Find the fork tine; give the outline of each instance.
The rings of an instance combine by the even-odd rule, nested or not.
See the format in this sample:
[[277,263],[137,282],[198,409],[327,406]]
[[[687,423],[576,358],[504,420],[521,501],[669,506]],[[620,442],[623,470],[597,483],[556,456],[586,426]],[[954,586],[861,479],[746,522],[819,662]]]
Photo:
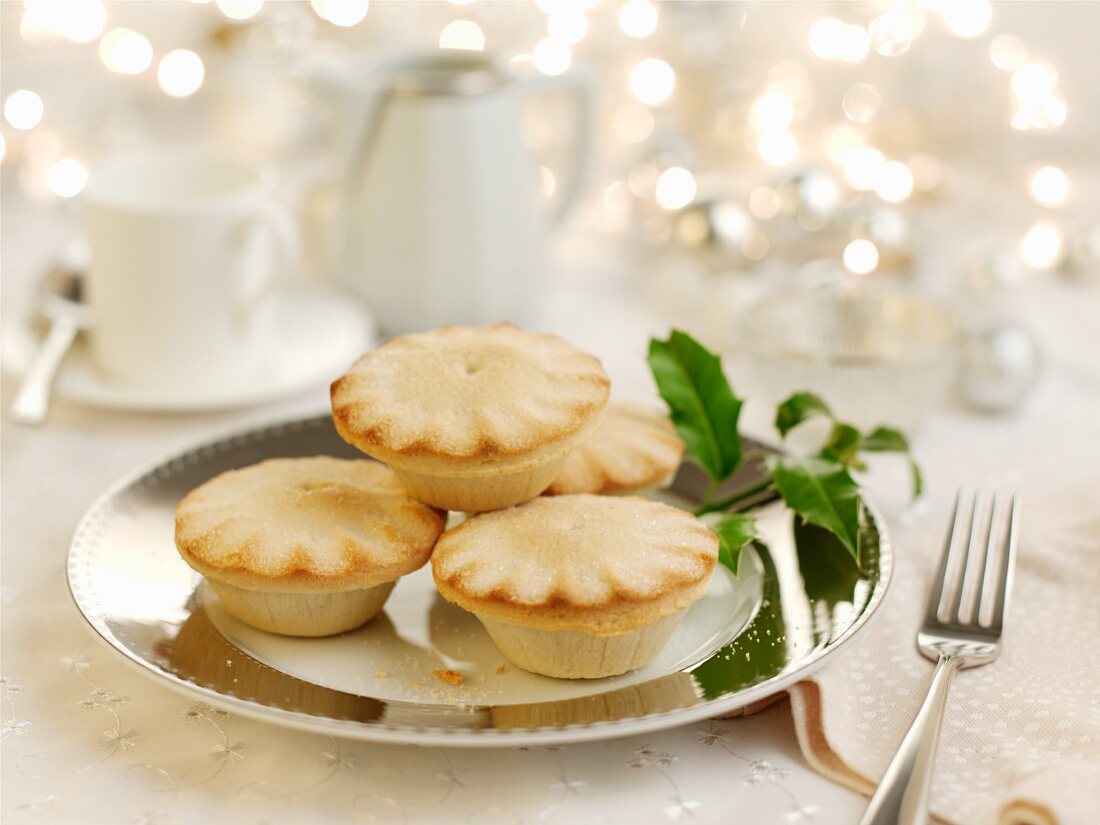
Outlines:
[[971,552],[975,537],[975,525],[980,496],[976,489],[972,495],[967,522],[966,535],[962,547],[960,560],[953,578],[956,585],[946,613],[947,621],[958,622],[963,595],[966,588],[967,574],[970,564]]
[[[998,497],[996,491],[990,494],[989,512],[985,535],[985,546],[982,555],[980,570],[976,580],[976,590],[973,600],[973,610],[969,615],[969,622],[980,626],[983,606],[988,603],[992,590],[988,588],[986,580],[991,558],[994,554],[995,522],[997,511]],[[961,612],[957,618],[961,623],[962,619]]]
[[1009,594],[1012,584],[1018,540],[1018,525],[1019,515],[1016,494],[1010,497],[1009,510],[1002,551],[1003,563],[994,606],[991,616],[991,628],[998,631],[1002,629]]
[[929,597],[926,613],[926,622],[938,622],[939,609],[949,569],[955,535],[958,528],[958,517],[962,504],[963,492],[961,488],[957,493],[945,538],[939,564],[932,583],[932,591]]

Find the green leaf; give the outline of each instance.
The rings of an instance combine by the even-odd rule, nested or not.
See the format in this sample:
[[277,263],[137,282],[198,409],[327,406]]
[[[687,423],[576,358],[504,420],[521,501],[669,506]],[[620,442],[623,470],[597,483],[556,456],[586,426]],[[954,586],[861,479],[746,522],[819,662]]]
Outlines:
[[819,457],[825,459],[861,469],[862,465],[857,456],[862,443],[862,437],[858,429],[848,424],[837,422],[834,426],[829,440],[822,449]]
[[909,461],[912,484],[912,499],[920,498],[923,492],[923,478],[921,468],[915,459],[910,458]]
[[710,527],[719,536],[719,561],[733,573],[737,575],[741,551],[744,546],[757,538],[756,525],[756,519],[750,515],[742,514],[729,514]]
[[857,561],[859,557],[860,494],[858,486],[844,466],[819,459],[795,459],[783,456],[772,456],[767,463],[774,483],[789,507],[805,520],[824,528],[834,534]]
[[862,437],[860,448],[867,451],[880,452],[908,452],[910,448],[908,441],[902,432],[896,429],[880,426]]
[[792,395],[778,406],[776,416],[775,425],[782,436],[786,436],[788,432],[808,419],[819,416],[833,418],[832,412],[826,403],[818,396],[812,393],[803,391]]
[[742,404],[741,400],[735,397],[722,370],[720,358],[709,351],[684,332],[673,329],[667,341],[651,339],[647,359],[659,391],[670,410],[670,417],[684,443],[688,457],[694,461],[717,483],[734,473],[742,457],[742,445],[738,430],[738,420]]

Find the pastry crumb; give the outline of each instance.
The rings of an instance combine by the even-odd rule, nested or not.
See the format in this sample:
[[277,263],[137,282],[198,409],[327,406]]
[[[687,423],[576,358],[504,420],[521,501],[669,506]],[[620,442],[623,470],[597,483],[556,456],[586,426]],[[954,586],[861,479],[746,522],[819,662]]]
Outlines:
[[384,669],[376,670],[374,676],[379,679],[384,679],[388,677],[388,671]]
[[434,670],[433,675],[438,679],[442,681],[455,686],[462,685],[466,679],[460,674],[451,670]]
[[506,672],[506,664],[502,662],[496,669],[495,674],[500,675]]

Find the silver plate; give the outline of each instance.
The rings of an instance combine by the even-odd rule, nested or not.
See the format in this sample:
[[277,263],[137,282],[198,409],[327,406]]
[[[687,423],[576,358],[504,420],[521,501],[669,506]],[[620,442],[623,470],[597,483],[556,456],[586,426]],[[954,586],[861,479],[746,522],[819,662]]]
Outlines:
[[[288,639],[256,631],[231,619],[174,550],[174,506],[189,490],[221,472],[275,456],[360,455],[338,438],[327,416],[259,428],[193,449],[119,480],[92,505],[77,527],[68,558],[68,583],[76,605],[97,636],[140,671],[193,698],[245,715],[292,727],[365,740],[456,746],[547,745],[627,736],[730,713],[772,695],[816,669],[860,631],[880,606],[890,578],[892,556],[884,525],[872,507],[866,507],[859,568],[823,535],[796,524],[783,506],[768,506],[759,513],[763,544],[746,551],[737,578],[720,568],[707,597],[694,606],[658,661],[632,674],[603,680],[556,680],[525,673],[505,664],[473,618],[436,596],[427,569],[402,579],[380,617],[358,631],[327,639]],[[670,499],[689,507],[702,483],[697,470],[685,464],[671,490]],[[432,675],[436,669],[455,670],[466,677],[463,685],[452,686]],[[757,471],[749,464],[740,481]]]

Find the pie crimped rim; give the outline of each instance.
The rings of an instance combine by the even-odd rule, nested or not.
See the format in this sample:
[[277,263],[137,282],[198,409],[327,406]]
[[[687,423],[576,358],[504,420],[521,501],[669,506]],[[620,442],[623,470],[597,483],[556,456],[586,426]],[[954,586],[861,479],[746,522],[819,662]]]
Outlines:
[[431,332],[399,336],[361,357],[331,388],[333,418],[340,437],[367,454],[402,470],[449,476],[473,476],[522,471],[566,455],[593,430],[608,400],[610,383],[598,359],[575,348],[555,335],[527,332],[507,323],[483,328],[445,326]]
[[365,588],[392,581],[425,565],[445,523],[445,514],[412,498],[392,471],[375,461],[318,456],[298,458],[275,458],[220,474],[190,492],[176,507],[175,543],[185,562],[202,574],[246,589],[297,592],[331,592]]
[[685,608],[705,595],[718,555],[718,538],[692,514],[648,498],[579,495],[538,498],[517,507],[473,516],[441,537],[432,555],[432,570],[437,587],[444,598],[476,614],[523,626],[551,630],[578,630],[607,636],[627,632]]
[[567,458],[545,495],[558,495],[588,493],[600,494],[632,492],[654,487],[670,479],[682,462],[684,446],[666,415],[645,406],[613,401],[608,406],[591,435]]

